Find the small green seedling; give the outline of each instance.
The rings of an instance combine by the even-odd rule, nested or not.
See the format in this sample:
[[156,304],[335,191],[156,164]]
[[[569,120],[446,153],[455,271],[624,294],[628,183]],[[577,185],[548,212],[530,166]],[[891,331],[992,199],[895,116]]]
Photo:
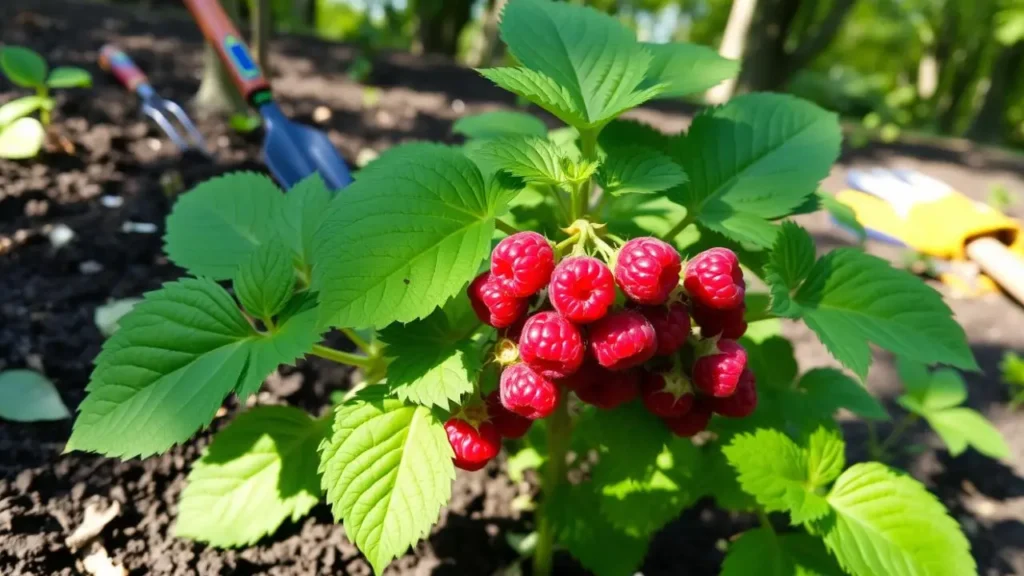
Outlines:
[[[43,57],[33,50],[19,46],[6,46],[0,49],[0,68],[9,81],[18,86],[36,90],[34,95],[22,97],[0,106],[0,158],[21,159],[34,157],[42,147],[45,137],[45,127],[49,125],[55,102],[50,95],[50,88],[63,88],[90,87],[92,82],[91,76],[86,70],[76,67],[56,67],[51,70]],[[29,116],[38,111],[38,120]]]
[[1000,367],[1001,379],[1008,386],[1011,397],[1011,405],[1016,408],[1024,404],[1024,358],[1013,352],[1006,352],[1003,357]]

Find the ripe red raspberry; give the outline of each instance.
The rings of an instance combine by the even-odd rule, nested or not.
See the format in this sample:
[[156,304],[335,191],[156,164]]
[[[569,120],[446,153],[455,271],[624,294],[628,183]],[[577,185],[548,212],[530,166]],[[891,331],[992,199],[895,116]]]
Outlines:
[[745,369],[740,376],[739,382],[733,394],[724,398],[710,398],[712,410],[716,413],[729,418],[743,418],[752,414],[756,408],[758,399],[756,388],[756,380],[752,371]]
[[501,401],[499,391],[495,390],[488,395],[486,399],[486,406],[489,421],[503,438],[518,439],[525,435],[532,424],[532,420],[510,411],[504,407]]
[[559,399],[559,390],[556,385],[536,372],[528,364],[520,363],[508,367],[502,372],[499,385],[501,404],[511,412],[532,420],[546,417],[552,413]]
[[522,330],[519,342],[520,357],[538,373],[546,378],[553,379],[563,378],[575,372],[582,364],[585,350],[582,337],[578,329],[568,320],[554,312],[539,312],[528,319]]
[[512,325],[528,311],[528,305],[526,300],[512,297],[493,280],[493,276],[489,273],[485,272],[476,277],[470,285],[467,291],[472,306],[478,318],[483,322],[493,327],[500,328]]
[[716,336],[729,339],[737,339],[743,336],[747,329],[747,324],[744,318],[746,310],[745,304],[728,310],[722,310],[711,308],[693,301],[691,310],[695,323],[701,327],[701,335],[705,338]]
[[684,288],[694,301],[709,307],[721,310],[732,309],[743,304],[745,292],[745,282],[736,254],[726,248],[717,247],[701,252],[687,263],[684,281]]
[[445,424],[445,429],[449,441],[453,449],[455,466],[464,470],[473,471],[483,468],[489,460],[493,458],[499,453],[501,445],[501,438],[495,426],[488,422],[484,422],[475,427],[465,420],[458,418],[451,418]]
[[507,237],[498,243],[491,255],[491,273],[502,287],[513,296],[522,298],[530,296],[539,291],[548,284],[554,265],[554,251],[544,236],[535,232],[520,232]]
[[681,267],[680,256],[671,245],[652,237],[634,238],[625,243],[618,254],[615,267],[615,279],[622,290],[635,302],[647,305],[659,305],[665,303],[672,291],[678,286]]
[[694,393],[688,378],[679,370],[674,369],[666,372],[648,372],[643,375],[640,389],[642,401],[649,411],[655,415],[664,418],[676,417],[681,416],[690,410],[694,402]]
[[733,340],[723,339],[717,341],[714,348],[708,354],[700,356],[693,365],[693,383],[703,392],[711,396],[722,398],[732,395],[736,389],[741,375],[746,367],[747,356],[744,348]]
[[590,350],[600,365],[611,370],[622,370],[639,365],[651,358],[657,350],[657,341],[654,327],[641,313],[631,310],[622,310],[611,314],[595,323],[590,329]]
[[592,322],[604,317],[615,299],[615,281],[609,268],[599,259],[587,256],[565,258],[552,272],[548,295],[556,311],[574,323],[583,324]]
[[657,340],[657,349],[656,354],[660,356],[666,356],[674,354],[685,344],[691,332],[690,316],[685,305],[681,302],[674,302],[668,306],[644,307],[639,310],[654,328]]
[[706,429],[711,419],[711,409],[710,404],[705,397],[698,397],[690,410],[681,416],[664,419],[671,432],[678,437],[689,438]]
[[588,358],[580,370],[559,383],[574,391],[581,401],[602,409],[612,409],[633,399],[639,394],[639,373],[635,370],[629,370],[614,372],[607,370],[596,363],[592,358]]

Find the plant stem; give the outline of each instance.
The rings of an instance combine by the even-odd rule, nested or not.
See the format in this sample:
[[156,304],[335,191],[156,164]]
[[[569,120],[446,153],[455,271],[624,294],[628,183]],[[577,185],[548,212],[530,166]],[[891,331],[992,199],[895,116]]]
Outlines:
[[374,360],[368,357],[338,350],[320,345],[314,345],[312,352],[314,355],[336,362],[366,369],[372,368],[374,364]]
[[[51,112],[45,105],[39,109],[40,115],[40,123],[45,127],[49,126],[51,121]],[[48,91],[45,87],[41,87],[37,89],[37,95],[40,97],[45,99],[48,98]]]
[[[588,210],[593,189],[593,177],[586,180],[580,187],[574,198],[574,218],[581,218],[586,216]],[[598,130],[582,130],[580,134],[581,150],[583,160],[593,162],[597,160],[597,144]]]
[[[542,487],[542,498],[552,498],[565,476],[566,457],[571,438],[571,421],[569,416],[566,395],[563,395],[548,422],[547,432],[548,448],[548,459],[544,472]],[[538,526],[538,538],[533,560],[533,576],[551,576],[555,534],[551,521],[542,505],[537,508]]]
[[757,514],[761,525],[774,535],[775,532],[774,528],[767,513],[762,509],[758,507]]
[[341,328],[340,331],[354,344],[363,352],[368,355],[373,355],[372,345],[359,335],[355,330],[348,328]]
[[496,219],[495,222],[497,228],[503,232],[509,235],[515,234],[521,231],[500,219]]
[[666,234],[662,236],[662,240],[671,243],[678,234],[690,224],[693,222],[689,213],[683,218],[672,228]]
[[580,235],[581,234],[577,233],[564,240],[555,245],[555,252],[560,256],[564,251],[564,250],[576,244],[580,241]]
[[907,413],[894,427],[892,431],[886,439],[878,447],[878,459],[884,462],[887,457],[887,450],[893,444],[917,421],[918,417],[915,413]]
[[552,184],[547,187],[549,192],[556,202],[561,217],[571,223],[571,219],[570,208],[566,206],[561,190]]

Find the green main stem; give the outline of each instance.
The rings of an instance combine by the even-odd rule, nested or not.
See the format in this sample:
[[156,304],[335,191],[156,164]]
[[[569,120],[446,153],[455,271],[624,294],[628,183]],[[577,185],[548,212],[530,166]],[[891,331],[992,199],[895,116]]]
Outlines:
[[[548,450],[548,459],[542,481],[542,498],[547,499],[552,498],[565,477],[566,458],[571,438],[571,429],[572,425],[568,410],[568,399],[564,394],[547,422]],[[549,576],[552,572],[552,564],[555,540],[554,528],[543,504],[538,507],[538,537],[533,560],[533,576]]]
[[[577,193],[573,196],[573,219],[585,217],[589,209],[590,201],[593,191],[593,178],[588,178],[579,188]],[[593,162],[598,159],[597,148],[597,144],[598,130],[591,129],[581,131],[580,136],[581,151],[583,160]]]
[[317,356],[340,363],[354,366],[366,369],[373,367],[374,360],[369,357],[338,350],[320,345],[315,345],[312,350],[312,353]]
[[692,219],[689,213],[686,216],[664,235],[660,238],[670,244],[678,234],[684,229],[692,223]]

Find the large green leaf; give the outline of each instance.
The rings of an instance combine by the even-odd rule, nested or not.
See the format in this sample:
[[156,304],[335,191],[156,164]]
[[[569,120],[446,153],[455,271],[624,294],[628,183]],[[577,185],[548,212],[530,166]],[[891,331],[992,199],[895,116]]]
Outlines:
[[683,184],[687,178],[684,170],[668,156],[650,148],[636,146],[625,148],[613,148],[603,162],[597,174],[597,179],[604,191],[615,196],[627,194],[653,194]]
[[798,389],[805,391],[808,401],[816,412],[826,415],[831,415],[841,408],[849,411],[863,418],[878,420],[889,420],[888,413],[878,400],[862,385],[852,378],[838,370],[830,368],[817,368],[804,373],[798,384]]
[[276,214],[276,228],[298,259],[300,269],[307,275],[311,271],[313,263],[313,243],[315,232],[324,218],[331,201],[331,194],[319,173],[315,172],[293,186],[285,196],[282,209]]
[[497,214],[504,210],[512,193],[496,186],[486,186],[479,169],[457,150],[434,144],[412,144],[393,148],[361,172],[360,177],[333,200],[326,217],[316,233],[314,283],[320,288],[321,324],[360,328],[381,328],[393,322],[409,322],[426,316],[468,284],[489,251]]
[[657,98],[676,98],[705,91],[725,80],[734,77],[739,73],[740,65],[738,61],[722,57],[714,50],[706,46],[686,43],[672,43],[662,44],[644,43],[643,46],[653,55],[643,86],[666,85]]
[[501,35],[512,55],[526,68],[540,73],[565,89],[573,109],[584,122],[572,123],[579,128],[600,125],[628,109],[654,96],[663,86],[643,90],[639,89],[652,57],[636,41],[633,32],[614,18],[591,8],[544,0],[514,0],[505,7],[500,25]]
[[576,106],[569,91],[554,80],[545,75],[526,68],[518,68],[504,67],[479,70],[480,74],[502,88],[527,99],[566,123],[575,126],[582,126],[588,124]]
[[757,528],[744,533],[735,541],[731,543],[722,566],[721,576],[840,576],[844,575],[842,571],[819,540],[803,533],[776,534],[771,529]]
[[478,165],[486,167],[486,172],[504,170],[523,179],[528,183],[549,184],[557,185],[564,180],[561,161],[564,155],[556,144],[542,137],[532,136],[511,136],[486,140],[466,153]]
[[839,477],[826,499],[834,512],[813,527],[845,570],[855,576],[921,576],[962,576],[976,573],[976,565],[970,553],[969,544],[956,521],[948,515],[942,504],[917,481],[905,475],[899,475],[881,464],[872,462],[853,465]]
[[452,127],[453,133],[460,134],[472,139],[486,139],[520,135],[544,137],[547,132],[547,128],[543,121],[531,114],[523,112],[499,110],[463,117],[456,120]]
[[17,369],[13,370],[0,371],[0,418],[18,422],[28,422],[62,420],[71,416],[54,384],[43,375],[31,370]]
[[776,228],[770,221],[789,215],[817,190],[818,184],[828,173],[839,152],[841,133],[836,116],[812,104],[787,95],[760,93],[739,96],[722,107],[712,109],[696,117],[688,133],[677,141],[673,155],[683,166],[691,181],[676,190],[675,198],[690,211],[697,222],[735,240],[765,247],[772,246]]
[[261,406],[243,413],[216,436],[189,474],[188,483],[181,497],[175,531],[177,536],[203,541],[219,547],[247,546],[274,532],[285,520],[297,521],[319,502],[321,493],[317,449],[327,430],[326,421],[317,421],[300,409],[284,406]]
[[76,67],[61,66],[53,69],[50,73],[46,80],[46,84],[51,88],[86,88],[92,86],[92,78],[90,73],[82,68]]
[[929,414],[926,418],[929,424],[942,439],[947,446],[951,455],[955,457],[965,452],[969,445],[983,454],[998,459],[1006,459],[1010,457],[1010,449],[1002,434],[981,414],[968,408],[951,408]]
[[211,421],[227,393],[237,390],[242,398],[257,389],[266,376],[280,364],[292,362],[316,343],[315,309],[293,316],[272,334],[256,333],[227,292],[210,279],[183,279],[150,293],[120,320],[120,329],[106,342],[98,358],[67,448],[126,458],[156,454],[187,438]]
[[546,500],[547,512],[556,532],[556,542],[567,549],[585,568],[598,576],[620,576],[635,573],[646,554],[648,539],[617,528],[605,519],[600,512],[601,495],[595,492],[591,483],[575,485],[563,483],[560,490],[551,498]]
[[173,262],[198,276],[205,276],[218,280],[230,279],[243,261],[261,244],[276,236],[275,219],[284,208],[284,195],[269,177],[252,172],[235,172],[208,180],[180,196],[167,220],[165,251]]
[[233,287],[240,301],[248,312],[258,318],[266,320],[271,318],[284,308],[292,295],[295,283],[295,276],[290,251],[279,241],[272,241],[261,245],[246,258],[239,267],[233,279]]
[[373,399],[369,401],[357,397],[336,410],[332,436],[322,444],[320,469],[323,485],[335,517],[343,521],[346,533],[369,560],[376,573],[380,574],[392,559],[402,554],[426,534],[437,519],[441,508],[449,500],[454,474],[453,455],[443,426],[426,407],[405,404],[397,400]]
[[978,369],[967,342],[964,330],[952,319],[952,313],[939,294],[909,273],[893,268],[888,262],[855,249],[837,249],[817,260],[810,269],[803,265],[806,252],[797,246],[814,246],[810,236],[798,225],[786,225],[780,233],[766,271],[766,281],[772,286],[772,311],[781,316],[803,320],[815,333],[833,356],[864,380],[871,360],[869,341],[896,354],[927,364],[944,363],[965,369]]
[[5,46],[0,49],[0,68],[10,81],[18,86],[26,88],[38,88],[44,86],[48,69],[48,65],[41,55],[30,49],[19,46]]
[[17,160],[35,157],[41,149],[46,137],[45,129],[37,119],[28,117],[22,117],[5,126],[0,129],[0,158]]

